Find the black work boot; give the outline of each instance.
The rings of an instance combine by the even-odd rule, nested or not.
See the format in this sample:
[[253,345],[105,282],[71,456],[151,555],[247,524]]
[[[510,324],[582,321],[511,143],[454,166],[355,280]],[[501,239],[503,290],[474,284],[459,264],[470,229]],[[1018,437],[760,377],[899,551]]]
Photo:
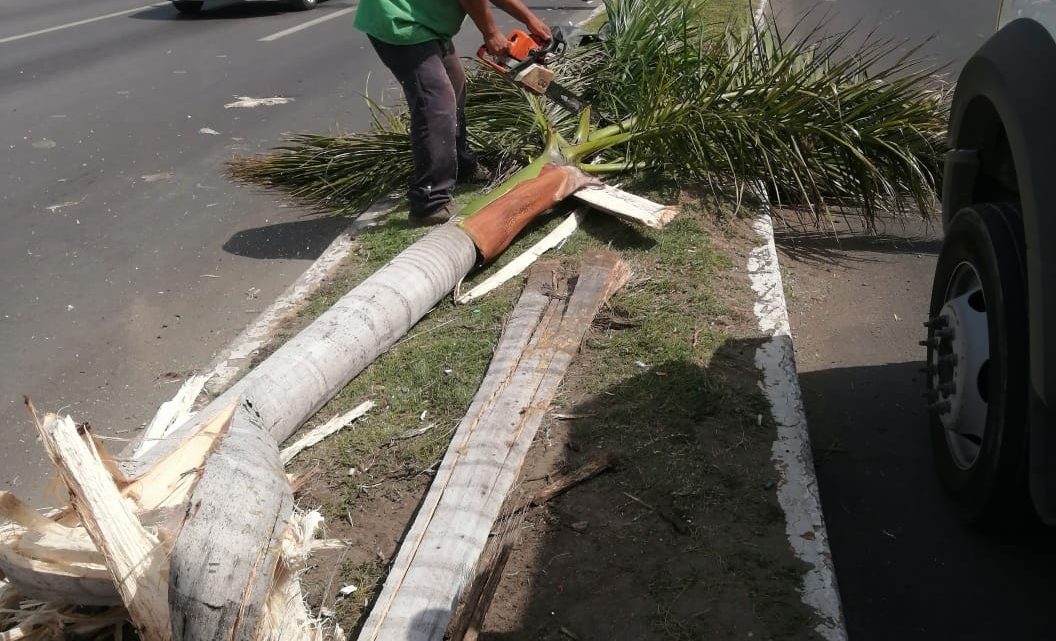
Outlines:
[[446,223],[456,216],[458,211],[458,207],[453,200],[448,202],[428,212],[422,213],[412,213],[408,216],[408,220],[415,226],[431,226]]

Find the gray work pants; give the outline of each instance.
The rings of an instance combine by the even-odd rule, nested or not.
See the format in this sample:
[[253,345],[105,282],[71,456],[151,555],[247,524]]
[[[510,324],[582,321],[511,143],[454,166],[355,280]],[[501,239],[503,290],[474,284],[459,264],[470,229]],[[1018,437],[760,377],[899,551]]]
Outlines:
[[369,38],[380,58],[401,84],[410,111],[410,132],[414,162],[414,173],[408,193],[411,216],[425,216],[452,200],[451,191],[461,171],[471,173],[475,169],[476,159],[469,150],[466,140],[464,109],[465,97],[465,73],[452,43],[435,40],[413,45],[393,45]]

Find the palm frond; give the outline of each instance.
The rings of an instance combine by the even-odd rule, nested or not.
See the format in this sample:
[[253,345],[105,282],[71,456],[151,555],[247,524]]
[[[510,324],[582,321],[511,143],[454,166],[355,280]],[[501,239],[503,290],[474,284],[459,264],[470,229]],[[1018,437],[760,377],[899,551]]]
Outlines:
[[[706,0],[606,0],[608,21],[598,42],[577,48],[555,68],[560,82],[585,96],[605,121],[603,127],[585,130],[582,122],[486,71],[470,74],[467,116],[471,142],[485,162],[509,174],[540,156],[548,140],[556,140],[567,161],[602,173],[631,172],[682,182],[766,186],[768,197],[809,207],[819,219],[831,206],[854,207],[870,220],[881,211],[932,211],[943,150],[948,94],[935,86],[931,71],[901,50],[901,43],[872,40],[851,48],[852,33],[823,36],[820,28],[782,33],[773,22],[757,32],[739,27],[718,28],[709,23]],[[299,136],[269,156],[237,161],[232,170],[240,178],[278,187],[342,213],[362,211],[372,200],[407,183],[412,166],[404,114],[382,114],[376,110],[373,131],[337,137]]]

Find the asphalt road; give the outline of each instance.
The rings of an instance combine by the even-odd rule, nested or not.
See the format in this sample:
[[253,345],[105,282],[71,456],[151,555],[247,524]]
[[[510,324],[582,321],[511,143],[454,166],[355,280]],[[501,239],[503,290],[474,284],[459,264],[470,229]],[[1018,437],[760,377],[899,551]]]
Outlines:
[[[1051,605],[1056,595],[1050,576],[1056,575],[1056,542],[1052,532],[1039,527],[1004,535],[976,533],[959,523],[932,470],[923,391],[921,337],[941,235],[934,227],[888,221],[875,236],[837,222],[836,235],[803,229],[793,221],[778,237],[803,392],[823,504],[849,633],[852,641],[898,639],[1018,640],[1052,638],[1056,633],[1056,616]],[[823,4],[829,32],[860,24],[883,37],[908,38],[911,43],[935,35],[922,50],[938,64],[946,64],[952,76],[995,27],[997,0],[837,0]],[[799,0],[775,0],[775,6],[786,25],[809,5]]]
[[[353,29],[354,1],[332,0],[307,13],[288,12],[273,4],[246,4],[187,19],[166,3],[129,0],[6,0],[0,4],[0,150],[0,348],[0,486],[39,501],[47,469],[21,401],[27,393],[40,409],[62,410],[118,438],[130,436],[147,421],[190,371],[202,367],[312,261],[347,222],[308,216],[276,194],[230,183],[224,176],[224,163],[233,157],[264,150],[280,142],[284,132],[358,130],[368,124],[362,93],[382,96],[394,86],[364,37]],[[584,18],[594,2],[538,0],[532,7],[553,25]],[[251,108],[229,107],[239,97],[290,99],[286,104]],[[456,44],[471,56],[481,38],[468,23]]]

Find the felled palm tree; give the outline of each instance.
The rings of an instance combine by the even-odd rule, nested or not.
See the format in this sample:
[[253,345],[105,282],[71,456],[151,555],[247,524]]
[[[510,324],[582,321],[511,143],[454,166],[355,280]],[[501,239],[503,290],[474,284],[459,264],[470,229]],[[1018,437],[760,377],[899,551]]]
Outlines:
[[[606,0],[608,21],[599,41],[577,48],[557,66],[558,78],[587,97],[608,124],[596,128],[518,90],[499,76],[484,70],[470,77],[468,114],[470,136],[486,161],[502,169],[526,167],[490,193],[501,193],[532,175],[546,162],[574,165],[593,174],[631,173],[681,182],[752,188],[764,183],[771,197],[806,206],[819,217],[832,205],[855,207],[870,221],[879,211],[931,211],[945,132],[945,93],[930,87],[931,72],[907,57],[896,57],[897,43],[871,43],[847,53],[850,34],[821,39],[816,31],[785,38],[773,23],[762,33],[733,28],[717,31],[705,21],[703,0]],[[231,169],[238,178],[279,187],[338,214],[357,214],[377,198],[400,188],[410,179],[411,155],[404,114],[375,110],[374,128],[367,133],[336,136],[298,135],[274,154],[236,161]]]
[[[894,47],[871,47],[852,57],[840,57],[847,37],[794,45],[776,36],[727,31],[714,36],[705,23],[702,0],[606,0],[609,22],[602,40],[576,50],[558,69],[560,80],[588,97],[607,124],[593,127],[589,115],[578,119],[557,112],[490,73],[478,74],[471,82],[470,132],[488,162],[513,174],[467,208],[462,226],[444,225],[425,236],[372,275],[220,397],[151,449],[125,462],[129,473],[141,473],[171,453],[180,439],[241,401],[242,407],[219,449],[202,452],[201,479],[189,504],[172,508],[186,518],[155,579],[168,577],[177,637],[255,639],[266,626],[267,579],[275,575],[281,531],[292,502],[274,441],[283,441],[344,385],[401,337],[465,276],[480,258],[501,250],[489,220],[508,237],[511,212],[538,212],[583,181],[583,173],[652,175],[676,181],[753,186],[764,182],[773,194],[811,205],[819,213],[829,204],[856,205],[869,218],[881,210],[930,205],[936,179],[944,118],[943,96],[923,86],[924,74],[902,59],[869,76],[867,72],[894,52]],[[233,172],[244,179],[283,187],[334,212],[353,214],[407,182],[412,164],[404,116],[377,111],[375,127],[367,133],[336,137],[300,136],[275,154],[235,162]],[[232,531],[261,551],[250,567],[242,554],[213,554],[205,567],[201,542],[230,541]],[[33,580],[70,582],[76,595],[79,575],[45,576],[39,568],[19,577],[22,587]],[[170,638],[169,625],[151,627],[140,616],[135,623],[158,639]],[[259,477],[256,481],[229,483],[233,471]],[[135,619],[135,596],[120,595]]]

